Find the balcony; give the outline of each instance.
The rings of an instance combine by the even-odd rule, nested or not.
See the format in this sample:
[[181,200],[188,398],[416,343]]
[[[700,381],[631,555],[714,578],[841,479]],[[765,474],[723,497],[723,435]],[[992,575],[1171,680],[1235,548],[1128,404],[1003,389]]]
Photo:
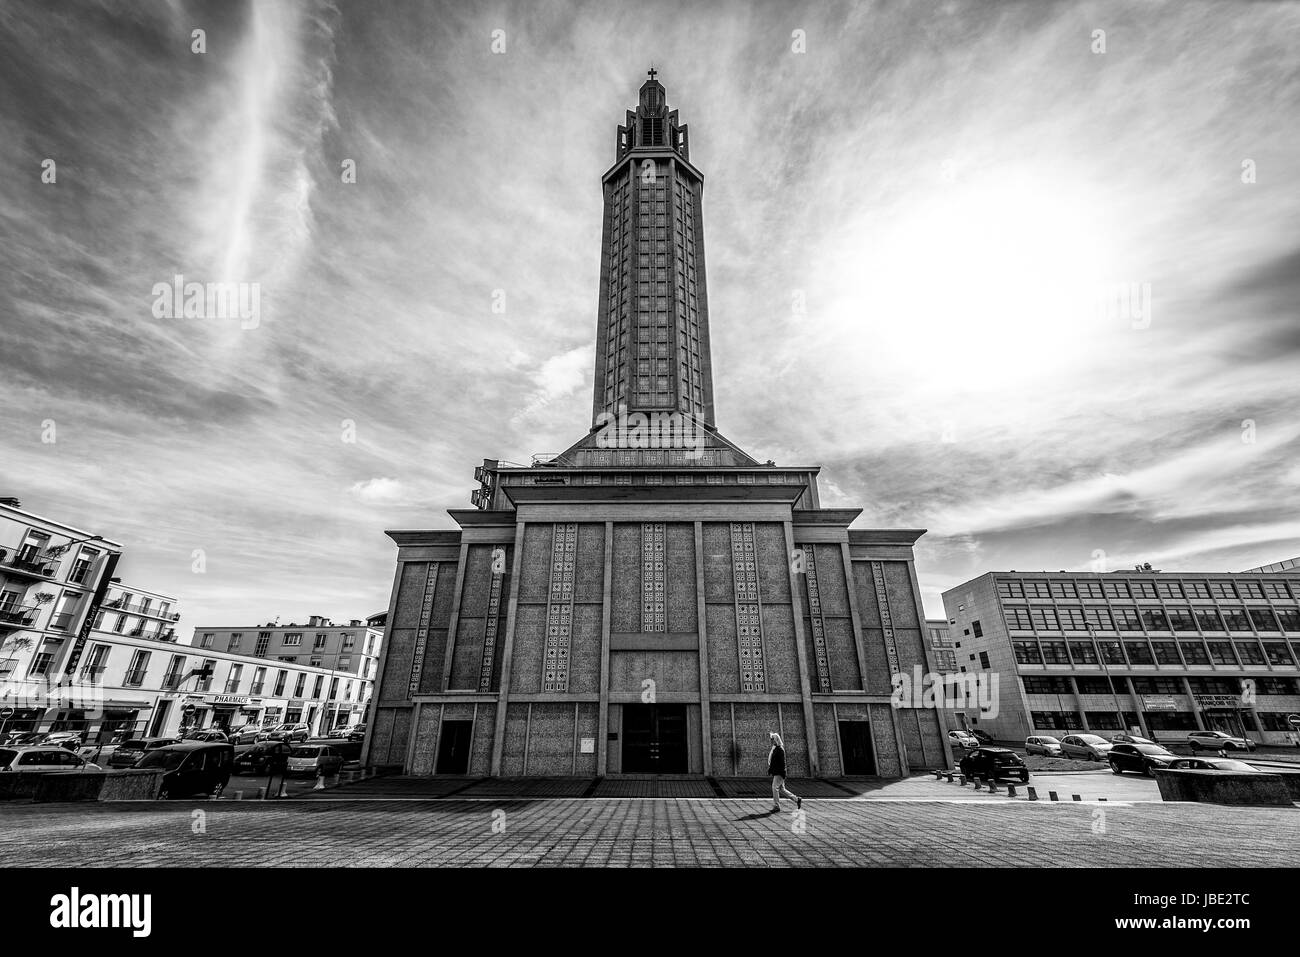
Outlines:
[[124,678],[123,683],[124,687],[139,687],[144,683],[145,673],[144,669],[143,670],[129,671]]
[[264,683],[254,683],[250,688],[250,696],[258,696],[263,693]]
[[9,605],[0,608],[0,628],[24,628],[32,626],[39,612],[39,606],[31,606]]
[[162,684],[163,690],[172,691],[177,690],[181,681],[181,673],[169,673],[164,676]]
[[176,641],[176,634],[174,629],[168,629],[168,630],[157,635],[158,641]]
[[5,549],[0,549],[0,570],[7,574],[40,579],[53,577],[58,563],[57,559],[28,550],[23,550],[11,557]]
[[61,613],[56,615],[51,619],[49,627],[52,629],[68,632],[72,631],[75,618],[74,613]]
[[238,690],[240,682],[237,680],[232,680],[226,682],[223,694],[232,695],[238,694]]
[[82,669],[81,674],[82,679],[96,684],[100,683],[106,668],[105,666],[89,666]]

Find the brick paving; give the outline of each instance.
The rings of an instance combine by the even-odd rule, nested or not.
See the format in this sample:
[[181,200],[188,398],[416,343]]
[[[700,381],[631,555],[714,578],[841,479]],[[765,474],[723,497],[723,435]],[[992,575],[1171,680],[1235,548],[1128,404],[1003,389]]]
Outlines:
[[1300,810],[1267,808],[1232,808],[1193,804],[1018,803],[970,794],[970,800],[880,800],[807,798],[802,832],[795,814],[769,814],[766,799],[680,798],[416,799],[194,802],[186,801],[108,804],[12,805],[0,806],[0,858],[9,866],[153,867],[162,866],[474,866],[478,867],[583,866],[1002,866],[1069,867],[1075,866],[1274,867],[1291,863],[1300,844]]

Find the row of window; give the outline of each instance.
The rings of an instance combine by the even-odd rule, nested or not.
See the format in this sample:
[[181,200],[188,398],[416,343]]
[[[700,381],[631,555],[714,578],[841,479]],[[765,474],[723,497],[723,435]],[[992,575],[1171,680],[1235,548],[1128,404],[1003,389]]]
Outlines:
[[[1031,711],[1031,721],[1034,729],[1045,731],[1082,732],[1084,725],[1077,711]],[[1149,711],[1145,713],[1147,726],[1152,732],[1169,731],[1189,731],[1198,729],[1195,713],[1182,711],[1164,712]],[[1140,726],[1136,712],[1124,712],[1123,724],[1116,712],[1084,712],[1088,727],[1093,731],[1113,731]],[[1287,721],[1288,715],[1284,712],[1258,712],[1258,723],[1250,711],[1243,711],[1238,714],[1246,731],[1294,731]]]
[[1182,665],[1255,665],[1266,664],[1288,666],[1296,664],[1292,652],[1300,659],[1300,642],[1293,644],[1290,652],[1286,642],[1272,641],[1259,642],[1247,640],[1219,641],[1099,640],[1095,643],[1089,640],[1022,640],[1012,641],[1015,660],[1021,664],[1098,664],[1100,654],[1106,663],[1121,666],[1159,664]]
[[[253,656],[263,657],[267,654],[272,636],[272,632],[265,631],[257,633]],[[228,638],[226,650],[231,653],[241,653],[243,632],[232,632]],[[282,647],[301,647],[303,638],[303,632],[286,632],[283,637]],[[315,633],[313,640],[313,652],[321,652],[326,648],[329,637],[327,633]],[[350,651],[355,648],[356,640],[355,634],[345,632],[342,636],[341,651]],[[200,639],[200,648],[210,648],[214,645],[216,633],[204,632]],[[368,635],[363,653],[371,656],[375,635]]]
[[[1243,692],[1243,679],[1214,676],[1191,676],[1185,677],[1151,676],[1111,679],[1105,676],[1076,676],[1072,679],[1080,694],[1128,694],[1127,682],[1131,681],[1135,692],[1139,694],[1181,695],[1187,693],[1183,681],[1187,683],[1192,694],[1219,695],[1237,695]],[[1072,694],[1071,676],[1042,675],[1026,675],[1020,677],[1026,694]],[[1269,676],[1251,677],[1256,695],[1300,695],[1300,682],[1293,678]]]
[[1300,633],[1300,608],[1242,607],[1235,608],[1104,606],[1059,607],[1031,606],[1003,608],[1008,626],[1012,631],[1087,631],[1089,625],[1100,631],[1167,631],[1195,633],[1199,631],[1282,632]]
[[1001,579],[997,581],[998,595],[1003,598],[1170,599],[1285,600],[1300,599],[1300,581],[1274,580],[1252,581],[1186,581],[1164,580],[1023,580]]

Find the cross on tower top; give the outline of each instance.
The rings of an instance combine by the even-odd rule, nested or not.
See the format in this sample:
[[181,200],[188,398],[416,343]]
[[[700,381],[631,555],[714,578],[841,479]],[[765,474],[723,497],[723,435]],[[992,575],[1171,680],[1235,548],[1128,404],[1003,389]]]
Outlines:
[[653,80],[656,76],[658,71],[652,66],[648,71],[649,78]]

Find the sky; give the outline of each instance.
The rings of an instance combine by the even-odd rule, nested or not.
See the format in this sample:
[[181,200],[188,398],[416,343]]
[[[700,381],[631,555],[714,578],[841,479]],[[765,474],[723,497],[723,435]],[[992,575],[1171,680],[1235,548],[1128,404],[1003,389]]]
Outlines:
[[[822,505],[864,509],[854,527],[928,528],[915,550],[927,614],[942,618],[941,592],[991,569],[1108,570],[1147,561],[1164,570],[1239,570],[1300,555],[1300,72],[1294,65],[1300,3],[743,3],[93,2],[4,0],[0,12],[0,486],[30,511],[124,543],[123,581],[178,597],[188,626],[364,617],[387,607],[397,552],[384,529],[455,527],[445,510],[467,507],[476,463],[566,448],[590,427],[603,173],[614,160],[615,132],[652,63],[691,136],[691,161],[705,173],[704,219],[717,426],[759,461],[821,466]],[[157,288],[176,277],[258,290],[250,317],[169,313]]]

